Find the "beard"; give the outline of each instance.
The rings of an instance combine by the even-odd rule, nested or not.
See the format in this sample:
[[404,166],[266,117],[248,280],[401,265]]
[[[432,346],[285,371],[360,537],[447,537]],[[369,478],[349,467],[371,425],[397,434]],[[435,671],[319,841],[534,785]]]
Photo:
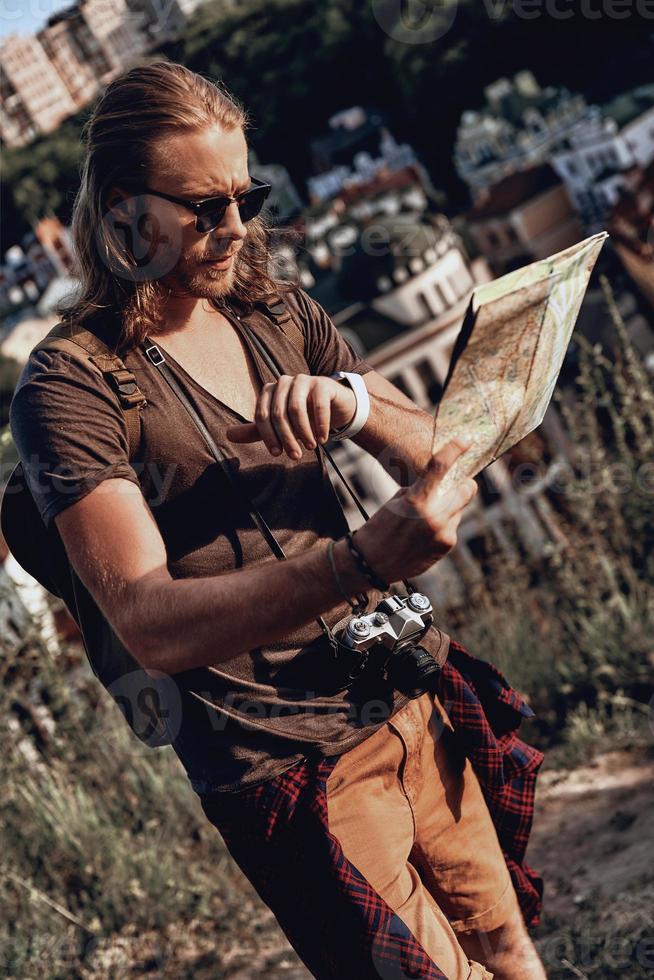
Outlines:
[[241,258],[239,249],[227,267],[222,269],[213,266],[196,258],[183,256],[167,278],[166,285],[171,286],[174,292],[182,292],[198,298],[215,299],[224,299],[231,294]]

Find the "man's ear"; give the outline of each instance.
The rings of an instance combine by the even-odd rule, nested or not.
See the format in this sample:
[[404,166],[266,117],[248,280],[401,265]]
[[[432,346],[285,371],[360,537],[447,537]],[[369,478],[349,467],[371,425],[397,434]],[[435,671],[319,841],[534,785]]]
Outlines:
[[134,195],[125,189],[118,186],[113,186],[108,193],[106,201],[108,207],[117,217],[128,218],[134,217],[135,209],[135,204]]

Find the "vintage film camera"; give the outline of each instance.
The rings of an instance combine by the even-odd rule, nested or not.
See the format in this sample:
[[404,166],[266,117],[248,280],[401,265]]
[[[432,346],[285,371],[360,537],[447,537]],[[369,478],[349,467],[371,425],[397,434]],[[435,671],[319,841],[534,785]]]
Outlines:
[[413,699],[428,691],[435,692],[440,666],[429,652],[418,644],[433,622],[433,611],[429,598],[418,591],[406,596],[392,594],[383,599],[370,614],[352,616],[344,627],[336,633],[339,657],[352,680],[359,677],[363,671],[374,670],[380,671],[392,686]]

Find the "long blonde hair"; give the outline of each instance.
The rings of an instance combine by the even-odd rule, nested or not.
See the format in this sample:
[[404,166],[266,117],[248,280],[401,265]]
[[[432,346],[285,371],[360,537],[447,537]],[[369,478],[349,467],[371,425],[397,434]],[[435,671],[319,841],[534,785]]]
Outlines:
[[[195,131],[217,124],[229,133],[239,126],[246,133],[250,120],[242,104],[223,87],[176,63],[156,62],[131,69],[111,82],[95,106],[83,132],[87,150],[73,212],[72,234],[80,287],[73,303],[57,310],[63,321],[83,324],[104,323],[113,325],[116,349],[128,350],[138,345],[160,320],[167,291],[157,278],[138,278],[136,261],[105,217],[108,210],[107,199],[112,186],[133,183],[135,174],[146,174],[154,142],[166,136]],[[230,297],[246,307],[290,286],[269,275],[271,228],[263,214],[248,222],[248,233],[241,248]]]

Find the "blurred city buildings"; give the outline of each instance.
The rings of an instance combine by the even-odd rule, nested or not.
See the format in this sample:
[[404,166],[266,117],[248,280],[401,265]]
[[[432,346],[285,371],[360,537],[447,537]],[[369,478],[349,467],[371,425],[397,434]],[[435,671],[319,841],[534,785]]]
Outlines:
[[602,106],[588,105],[583,97],[564,88],[541,87],[531,72],[522,70],[512,79],[502,78],[485,88],[485,107],[464,113],[458,130],[454,154],[455,168],[468,186],[474,201],[486,190],[500,183],[505,178],[549,162],[558,174],[589,235],[601,228],[609,209],[615,205],[631,168],[646,166],[654,156],[654,83],[620,94]]
[[[40,134],[53,132],[63,120],[88,104],[113,78],[139,61],[153,48],[180,35],[192,14],[207,0],[79,0],[73,4],[53,14],[42,29],[31,35],[10,34],[0,42],[0,138],[9,147],[23,146]],[[221,0],[225,7],[232,6],[237,0]]]

